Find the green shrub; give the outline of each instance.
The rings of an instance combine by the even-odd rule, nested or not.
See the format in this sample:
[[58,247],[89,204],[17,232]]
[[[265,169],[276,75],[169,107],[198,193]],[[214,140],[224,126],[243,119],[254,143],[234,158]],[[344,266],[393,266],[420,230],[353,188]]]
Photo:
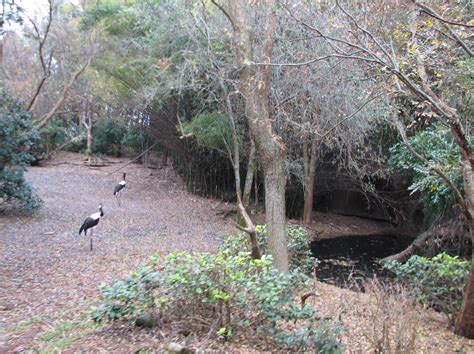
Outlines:
[[38,134],[33,128],[33,123],[30,115],[25,111],[21,102],[10,97],[3,87],[0,86],[0,204],[7,204],[13,201],[19,201],[28,212],[34,212],[40,207],[41,201],[32,188],[25,181],[24,174],[34,158],[29,152],[33,144],[38,141]]
[[144,145],[146,141],[146,136],[143,135],[139,130],[132,126],[131,125],[126,131],[122,139],[122,144],[131,150],[135,151],[139,151]]
[[[297,227],[290,225],[288,225],[286,230],[290,265],[290,269],[308,273],[311,271],[316,260],[311,254],[310,243],[308,236],[307,231],[304,227]],[[249,236],[244,233],[238,235],[229,237],[225,239],[220,247],[220,250],[229,250],[235,255],[243,249],[250,247]],[[257,235],[260,247],[263,254],[268,253],[267,240],[267,229],[266,225],[257,225],[256,227]]]
[[449,211],[455,202],[455,197],[453,192],[437,174],[430,170],[430,166],[434,166],[440,168],[453,182],[459,190],[463,191],[463,185],[462,172],[459,163],[460,155],[459,148],[454,141],[448,128],[441,125],[436,125],[420,132],[410,138],[410,142],[416,151],[423,155],[430,163],[429,167],[413,156],[408,149],[403,143],[399,143],[390,148],[390,157],[388,163],[391,169],[399,171],[403,174],[412,177],[413,183],[407,188],[413,192],[420,192],[421,200],[427,215],[433,215],[440,212]]
[[445,313],[455,315],[459,310],[462,303],[464,286],[468,278],[470,270],[470,262],[456,257],[452,257],[445,253],[441,253],[431,259],[418,256],[412,256],[404,265],[394,261],[387,262],[384,266],[395,274],[396,280],[402,283],[409,288],[412,294],[417,300],[426,305],[431,306]]
[[87,137],[88,136],[85,135],[81,136],[76,137],[78,138],[73,138],[64,148],[64,150],[79,153],[85,153],[87,146]]
[[[315,310],[307,305],[301,307],[297,305],[294,292],[304,286],[308,278],[300,273],[294,272],[288,275],[281,274],[273,267],[271,257],[266,256],[259,260],[253,260],[248,252],[233,253],[227,250],[215,254],[175,252],[163,257],[154,255],[147,264],[140,266],[137,272],[132,272],[124,279],[110,286],[103,284],[100,289],[105,303],[91,313],[95,321],[112,320],[127,317],[135,320],[145,314],[151,314],[165,323],[184,320],[192,331],[202,330],[203,326],[207,327],[203,333],[210,333],[230,340],[237,332],[241,335],[247,331],[264,332],[272,338],[275,344],[287,349],[337,352],[340,345],[336,338],[337,328],[325,322],[319,322],[315,317]],[[209,319],[209,324],[205,325],[198,319]],[[292,330],[288,328],[288,323],[292,323]]]

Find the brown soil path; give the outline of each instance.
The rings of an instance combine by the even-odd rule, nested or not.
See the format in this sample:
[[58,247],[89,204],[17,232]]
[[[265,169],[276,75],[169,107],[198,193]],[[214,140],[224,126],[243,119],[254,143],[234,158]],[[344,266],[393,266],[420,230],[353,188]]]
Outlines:
[[[44,166],[31,168],[26,178],[36,187],[44,202],[43,209],[34,216],[16,215],[12,213],[0,214],[0,284],[0,351],[19,351],[30,348],[37,348],[38,334],[54,328],[57,321],[74,320],[80,312],[86,313],[98,298],[98,285],[102,282],[111,282],[126,274],[155,251],[165,253],[178,250],[195,251],[214,251],[223,238],[236,230],[229,223],[218,216],[213,208],[215,201],[188,194],[179,179],[171,169],[146,169],[135,163],[124,168],[127,173],[127,186],[122,197],[122,208],[118,206],[112,194],[114,186],[121,178],[121,171],[110,175],[106,174],[116,169],[127,160],[117,160],[110,166],[93,169],[83,166],[81,155],[63,153]],[[78,235],[79,228],[86,216],[94,212],[101,201],[104,206],[104,216],[94,232],[94,252],[89,252],[89,239]],[[111,348],[107,341],[102,341],[105,348]],[[114,340],[114,347],[120,348],[121,344]],[[90,349],[101,349],[94,344]],[[81,350],[88,349],[86,344]]]

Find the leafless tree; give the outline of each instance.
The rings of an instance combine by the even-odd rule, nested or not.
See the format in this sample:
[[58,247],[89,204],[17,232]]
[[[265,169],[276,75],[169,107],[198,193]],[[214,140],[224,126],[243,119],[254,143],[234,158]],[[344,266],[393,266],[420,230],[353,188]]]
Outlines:
[[[360,181],[368,175],[375,175],[381,170],[377,160],[376,152],[366,148],[368,134],[377,128],[378,124],[384,117],[384,108],[381,102],[382,96],[374,86],[374,82],[358,62],[332,60],[309,66],[275,66],[272,93],[274,114],[289,151],[287,164],[290,173],[294,174],[304,187],[305,197],[303,219],[308,224],[311,220],[313,205],[313,191],[317,162],[330,153],[333,165],[344,167]],[[306,28],[288,25],[292,18],[281,19],[278,41],[280,45],[275,49],[274,62],[298,63],[301,57],[324,53],[325,44],[306,40],[309,32]]]
[[80,32],[75,24],[66,16],[61,16],[58,11],[58,4],[53,0],[49,0],[46,16],[38,19],[26,14],[27,19],[21,35],[12,36],[4,48],[4,64],[3,68],[8,86],[17,96],[22,97],[28,102],[26,109],[31,113],[36,121],[36,128],[41,128],[47,124],[68,98],[71,90],[90,65],[93,55],[92,39],[88,33]]

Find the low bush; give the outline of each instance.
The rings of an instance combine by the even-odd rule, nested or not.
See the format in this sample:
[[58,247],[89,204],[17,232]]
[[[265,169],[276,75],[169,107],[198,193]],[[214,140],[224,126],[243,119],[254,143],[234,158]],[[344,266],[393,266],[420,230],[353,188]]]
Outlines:
[[419,256],[412,256],[406,263],[402,264],[395,261],[386,262],[385,267],[390,270],[395,274],[396,280],[409,288],[413,296],[420,302],[428,306],[432,306],[438,310],[451,315],[457,314],[460,309],[463,298],[463,289],[469,275],[470,269],[470,262],[456,257],[452,257],[445,253],[441,253],[432,258],[427,258]]
[[64,123],[61,119],[55,118],[48,122],[40,131],[40,142],[36,147],[37,153],[48,155],[55,149],[61,145],[64,144],[67,138],[66,132],[66,128]]
[[314,309],[307,305],[301,307],[296,304],[295,291],[305,285],[308,278],[300,272],[293,272],[287,275],[281,274],[273,267],[271,257],[265,256],[259,260],[253,260],[248,252],[233,253],[228,249],[215,254],[174,252],[164,257],[156,255],[122,280],[112,285],[102,285],[100,289],[104,300],[104,304],[92,312],[92,318],[99,322],[105,320],[111,321],[121,318],[129,318],[135,321],[144,315],[151,315],[161,323],[176,323],[185,324],[191,333],[209,336],[217,336],[228,340],[238,333],[240,337],[252,338],[262,336],[273,345],[286,350],[310,350],[320,352],[337,352],[341,346],[336,337],[338,329],[331,324],[317,320]]
[[[293,270],[297,270],[306,273],[310,273],[316,260],[312,255],[310,247],[310,242],[308,237],[307,230],[303,227],[288,225],[286,230],[287,234],[288,252],[289,253],[290,267]],[[220,248],[222,250],[228,250],[235,254],[246,248],[250,247],[248,234],[242,233],[241,234],[229,237],[224,240]],[[257,225],[256,227],[257,235],[260,247],[263,254],[267,253],[267,229],[266,225]]]

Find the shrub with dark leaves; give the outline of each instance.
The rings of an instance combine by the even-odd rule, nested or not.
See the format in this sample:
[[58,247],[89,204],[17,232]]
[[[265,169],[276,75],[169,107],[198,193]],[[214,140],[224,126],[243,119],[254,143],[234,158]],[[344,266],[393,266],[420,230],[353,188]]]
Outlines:
[[0,88],[0,204],[5,205],[19,201],[28,212],[34,212],[40,207],[41,201],[32,188],[25,181],[24,174],[30,163],[35,160],[30,151],[31,147],[38,139],[38,134],[33,128],[33,123],[30,115],[25,111],[21,102],[12,98],[1,85]]

